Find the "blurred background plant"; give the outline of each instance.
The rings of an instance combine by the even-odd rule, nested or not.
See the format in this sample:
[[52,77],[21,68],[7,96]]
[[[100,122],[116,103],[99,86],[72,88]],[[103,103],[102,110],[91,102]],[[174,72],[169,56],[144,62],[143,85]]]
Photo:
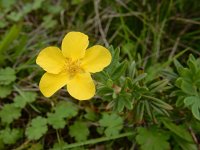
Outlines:
[[[172,150],[199,150],[200,132],[200,85],[199,81],[200,71],[200,22],[200,0],[189,1],[183,0],[140,0],[136,1],[128,0],[53,0],[49,1],[41,0],[0,0],[0,122],[0,149],[34,150],[47,149],[57,150],[66,149],[111,149]],[[49,45],[59,46],[64,35],[68,32],[73,30],[83,32],[90,36],[90,45],[99,43],[108,47],[113,57],[111,65],[102,72],[93,75],[97,86],[97,92],[95,97],[89,101],[78,101],[69,96],[64,88],[48,99],[41,95],[38,88],[38,84],[43,71],[35,63],[35,59],[39,51]]]

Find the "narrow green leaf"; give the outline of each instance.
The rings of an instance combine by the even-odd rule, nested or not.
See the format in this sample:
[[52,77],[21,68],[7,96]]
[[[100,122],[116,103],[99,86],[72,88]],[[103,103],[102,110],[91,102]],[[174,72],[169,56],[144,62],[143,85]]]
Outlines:
[[167,128],[175,134],[181,138],[189,142],[193,142],[193,141],[192,137],[189,133],[183,126],[179,126],[167,120],[162,119],[161,121],[162,121],[166,128]]
[[111,76],[112,79],[115,80],[119,79],[125,72],[128,65],[127,61],[123,61],[119,66],[115,67],[115,68],[112,73]]
[[6,34],[5,34],[3,39],[0,44],[0,64],[3,62],[4,58],[4,53],[15,39],[17,38],[21,30],[21,25],[13,25]]

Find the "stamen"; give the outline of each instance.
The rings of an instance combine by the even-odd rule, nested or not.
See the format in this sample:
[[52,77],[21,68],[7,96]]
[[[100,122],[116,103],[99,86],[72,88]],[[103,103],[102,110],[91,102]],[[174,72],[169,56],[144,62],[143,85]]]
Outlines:
[[72,78],[78,73],[83,73],[84,71],[80,66],[81,62],[79,60],[73,61],[70,59],[66,59],[66,65],[65,69],[69,74],[70,78]]

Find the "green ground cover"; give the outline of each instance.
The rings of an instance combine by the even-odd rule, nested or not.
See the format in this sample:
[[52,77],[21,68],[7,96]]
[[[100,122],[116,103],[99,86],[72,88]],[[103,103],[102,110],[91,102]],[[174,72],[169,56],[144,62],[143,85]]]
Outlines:
[[[200,146],[200,32],[200,0],[194,0],[106,0],[0,0],[0,150],[38,150],[43,149],[62,150],[69,149],[80,150],[84,149],[121,150],[198,150]],[[112,63],[103,71],[92,75],[97,87],[95,96],[89,101],[79,101],[73,98],[67,93],[65,87],[49,98],[44,97],[39,90],[38,84],[44,72],[35,62],[38,53],[44,48],[51,45],[60,47],[64,35],[71,31],[79,31],[89,35],[90,46],[97,44],[103,45],[109,49],[112,55]]]

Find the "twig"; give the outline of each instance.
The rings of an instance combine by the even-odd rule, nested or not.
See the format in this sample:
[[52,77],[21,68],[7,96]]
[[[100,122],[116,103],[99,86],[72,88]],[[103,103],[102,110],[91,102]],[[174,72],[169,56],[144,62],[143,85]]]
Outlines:
[[100,31],[101,36],[106,47],[110,46],[109,45],[108,41],[106,40],[106,36],[102,27],[102,26],[99,14],[99,9],[98,8],[100,0],[94,0],[94,8],[95,10],[96,18],[95,18],[99,28],[99,33]]

